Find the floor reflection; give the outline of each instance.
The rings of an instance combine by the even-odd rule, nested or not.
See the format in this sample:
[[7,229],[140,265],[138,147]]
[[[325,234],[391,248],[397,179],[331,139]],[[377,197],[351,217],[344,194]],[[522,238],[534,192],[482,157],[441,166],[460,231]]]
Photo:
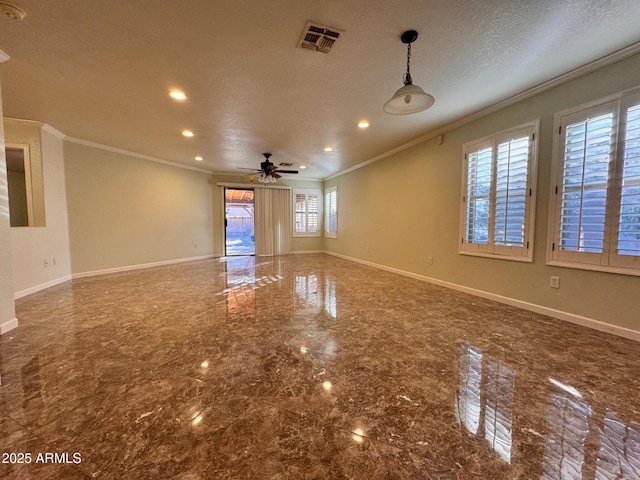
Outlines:
[[609,480],[627,478],[640,478],[640,434],[637,430],[630,427],[620,420],[615,412],[607,409],[603,428],[599,430],[600,448],[597,459],[596,480]]
[[563,395],[552,394],[548,414],[548,427],[543,466],[543,474],[541,478],[545,480],[560,479],[582,479],[582,468],[585,458],[585,441],[589,432],[589,418],[592,412],[590,407],[584,403]]
[[457,420],[472,434],[477,434],[479,430],[481,409],[480,389],[482,374],[482,351],[469,345],[463,345],[460,357],[460,383],[455,404],[455,411]]
[[325,275],[325,308],[326,312],[334,318],[337,318],[336,286],[335,278],[330,275]]
[[80,477],[52,471],[9,470],[0,463],[0,478],[134,478],[332,478],[468,480],[640,479],[640,380],[636,379],[640,358],[638,344],[467,295],[323,255],[294,255],[278,257],[238,257],[181,264],[77,280],[16,301],[21,327],[0,339],[0,451],[36,451],[30,439],[41,439],[40,451],[82,451]]
[[499,361],[489,360],[487,371],[487,384],[486,389],[487,395],[485,411],[485,438],[504,461],[511,463],[512,429],[512,417],[515,373]]
[[320,290],[318,275],[313,274],[305,275],[300,275],[296,274],[295,279],[295,290],[294,307],[297,313],[319,313],[321,309],[321,302],[320,298],[322,294]]
[[[505,462],[511,463],[512,432],[512,418],[514,383],[514,372],[503,364],[493,359],[486,359],[486,371],[483,383],[483,355],[481,350],[468,344],[462,346],[460,357],[460,381],[455,401],[455,412],[458,423],[464,426],[472,435],[483,436],[489,444]],[[485,422],[480,422],[483,417]]]
[[[532,408],[526,401],[514,406],[516,375],[513,369],[502,362],[483,354],[482,350],[469,344],[462,344],[458,362],[459,379],[454,402],[455,415],[459,426],[465,429],[478,443],[483,437],[504,462],[511,463],[515,457],[523,464],[514,466],[530,475],[540,467],[540,474],[529,477],[544,480],[601,480],[640,479],[640,434],[637,428],[627,425],[611,408],[600,414],[583,398],[578,389],[549,377],[544,387],[549,391],[548,402],[537,407],[546,409],[546,429],[523,424],[516,429],[513,422],[519,411],[527,412]],[[536,436],[544,440],[544,449],[537,467],[532,447],[536,442]],[[517,443],[523,451],[511,451]],[[524,439],[525,435],[533,436],[533,440]],[[519,433],[522,438],[513,438]]]
[[256,279],[255,276],[255,257],[251,256],[241,256],[239,257],[229,257],[224,259],[225,270],[224,273],[227,287],[242,284],[254,284]]
[[336,281],[334,277],[330,275],[306,274],[295,274],[295,285],[294,306],[297,313],[319,313],[323,307],[325,312],[335,319],[338,313],[336,294]]
[[223,292],[225,295],[227,306],[228,313],[236,313],[240,311],[248,313],[255,312],[255,291],[256,287],[255,266],[255,257],[249,256],[243,257],[227,258],[224,264],[226,268],[224,272],[226,287]]

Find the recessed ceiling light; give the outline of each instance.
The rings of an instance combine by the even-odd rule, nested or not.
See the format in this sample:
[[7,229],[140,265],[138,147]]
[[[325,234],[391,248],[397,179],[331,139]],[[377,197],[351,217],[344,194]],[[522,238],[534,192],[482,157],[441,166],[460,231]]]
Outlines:
[[369,127],[369,122],[365,120],[362,120],[358,122],[357,126],[362,129]]
[[299,168],[301,169],[305,169],[308,168],[304,165],[300,165]]
[[194,137],[195,134],[192,131],[188,130],[184,130],[180,133],[184,136],[187,137]]
[[333,151],[333,147],[330,145],[328,145],[324,147],[324,151],[329,152]]
[[169,96],[174,99],[176,100],[180,100],[181,101],[186,100],[187,97],[185,93],[179,90],[174,89],[169,91]]
[[196,156],[193,158],[197,161],[202,161],[205,159],[201,156]]

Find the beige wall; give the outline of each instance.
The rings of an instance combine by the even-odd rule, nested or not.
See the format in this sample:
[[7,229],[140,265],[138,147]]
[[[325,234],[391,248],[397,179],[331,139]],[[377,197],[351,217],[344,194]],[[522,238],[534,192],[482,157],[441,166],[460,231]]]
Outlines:
[[94,272],[107,269],[212,255],[211,189],[208,174],[167,165],[99,148],[65,141],[64,148],[72,273]]
[[[237,184],[245,184],[249,187],[251,186],[246,176],[218,175],[211,176],[212,192],[212,205],[214,237],[213,235],[214,254],[218,256],[224,255],[224,188],[215,184],[219,182],[223,182]],[[324,249],[323,241],[322,237],[293,237],[292,231],[292,252],[297,252],[320,251]],[[322,182],[309,180],[307,181],[289,179],[284,177],[278,180],[278,184],[302,189],[316,189],[322,191]]]
[[69,279],[70,271],[70,260],[64,170],[63,145],[62,140],[45,130],[38,123],[7,120],[6,142],[29,144],[32,160],[40,164],[40,177],[44,186],[42,203],[47,216],[40,223],[47,226],[27,227],[15,227],[11,229],[13,271],[15,292],[19,296],[38,288]]
[[[338,239],[325,239],[325,247],[328,251],[452,283],[640,331],[640,281],[640,277],[545,266],[553,121],[554,113],[640,84],[640,54],[543,93],[446,133],[442,145],[431,139],[387,158],[325,182],[325,187],[337,185],[338,189]],[[534,260],[530,263],[458,255],[462,147],[464,143],[540,118],[540,130]],[[550,275],[561,276],[560,289],[549,289]],[[428,257],[433,257],[433,265],[428,264]]]
[[0,332],[9,327],[10,323],[15,320],[15,308],[11,253],[10,221],[9,215],[5,151],[4,126],[2,114],[2,94],[0,85]]

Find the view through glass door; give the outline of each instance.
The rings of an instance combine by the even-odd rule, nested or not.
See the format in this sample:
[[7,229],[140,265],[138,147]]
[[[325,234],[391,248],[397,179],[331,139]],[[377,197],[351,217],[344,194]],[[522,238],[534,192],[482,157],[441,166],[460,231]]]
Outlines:
[[245,189],[225,188],[225,255],[229,256],[234,255],[255,255],[254,205],[254,191]]

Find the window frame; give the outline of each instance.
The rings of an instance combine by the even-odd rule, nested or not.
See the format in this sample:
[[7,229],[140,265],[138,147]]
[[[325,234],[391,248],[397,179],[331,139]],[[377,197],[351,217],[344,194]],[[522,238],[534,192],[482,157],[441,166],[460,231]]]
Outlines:
[[[464,144],[462,148],[462,164],[458,253],[462,255],[480,256],[490,258],[527,262],[533,262],[537,176],[539,131],[539,119],[537,119]],[[529,140],[527,164],[527,177],[525,190],[523,246],[511,246],[497,245],[495,238],[496,197],[498,147],[502,143],[527,136]],[[488,236],[486,244],[474,243],[467,243],[467,218],[469,155],[487,148],[491,148],[491,178],[489,202]]]
[[[323,209],[322,207],[323,199],[321,190],[315,189],[303,189],[296,188],[292,189],[293,201],[293,237],[320,237],[322,229],[322,213]],[[318,209],[316,213],[317,217],[317,231],[313,232],[309,232],[309,224],[308,219],[311,212],[308,211],[309,196],[315,195],[317,198]],[[297,223],[296,218],[299,213],[304,213],[305,217],[305,231],[301,232],[297,231]],[[305,199],[305,212],[298,212],[296,207],[297,203],[296,198],[297,195],[304,195]]]
[[[546,257],[546,265],[640,276],[640,256],[624,255],[617,255],[619,217],[624,166],[626,114],[628,108],[640,104],[640,86],[558,112],[554,116],[553,146],[551,164],[549,211]],[[562,177],[564,170],[565,127],[573,122],[588,118],[599,112],[609,112],[613,114],[606,196],[603,245],[601,253],[563,250],[559,247],[562,199]]]
[[[324,237],[333,238],[337,238],[338,230],[338,209],[337,190],[337,186],[333,186],[325,189],[324,192],[324,210],[323,221],[324,225],[323,229],[324,233]],[[331,215],[330,199],[331,195],[335,195],[335,210],[334,215],[335,219],[333,222],[331,219],[332,213]],[[331,223],[335,223],[335,230],[329,230]]]

